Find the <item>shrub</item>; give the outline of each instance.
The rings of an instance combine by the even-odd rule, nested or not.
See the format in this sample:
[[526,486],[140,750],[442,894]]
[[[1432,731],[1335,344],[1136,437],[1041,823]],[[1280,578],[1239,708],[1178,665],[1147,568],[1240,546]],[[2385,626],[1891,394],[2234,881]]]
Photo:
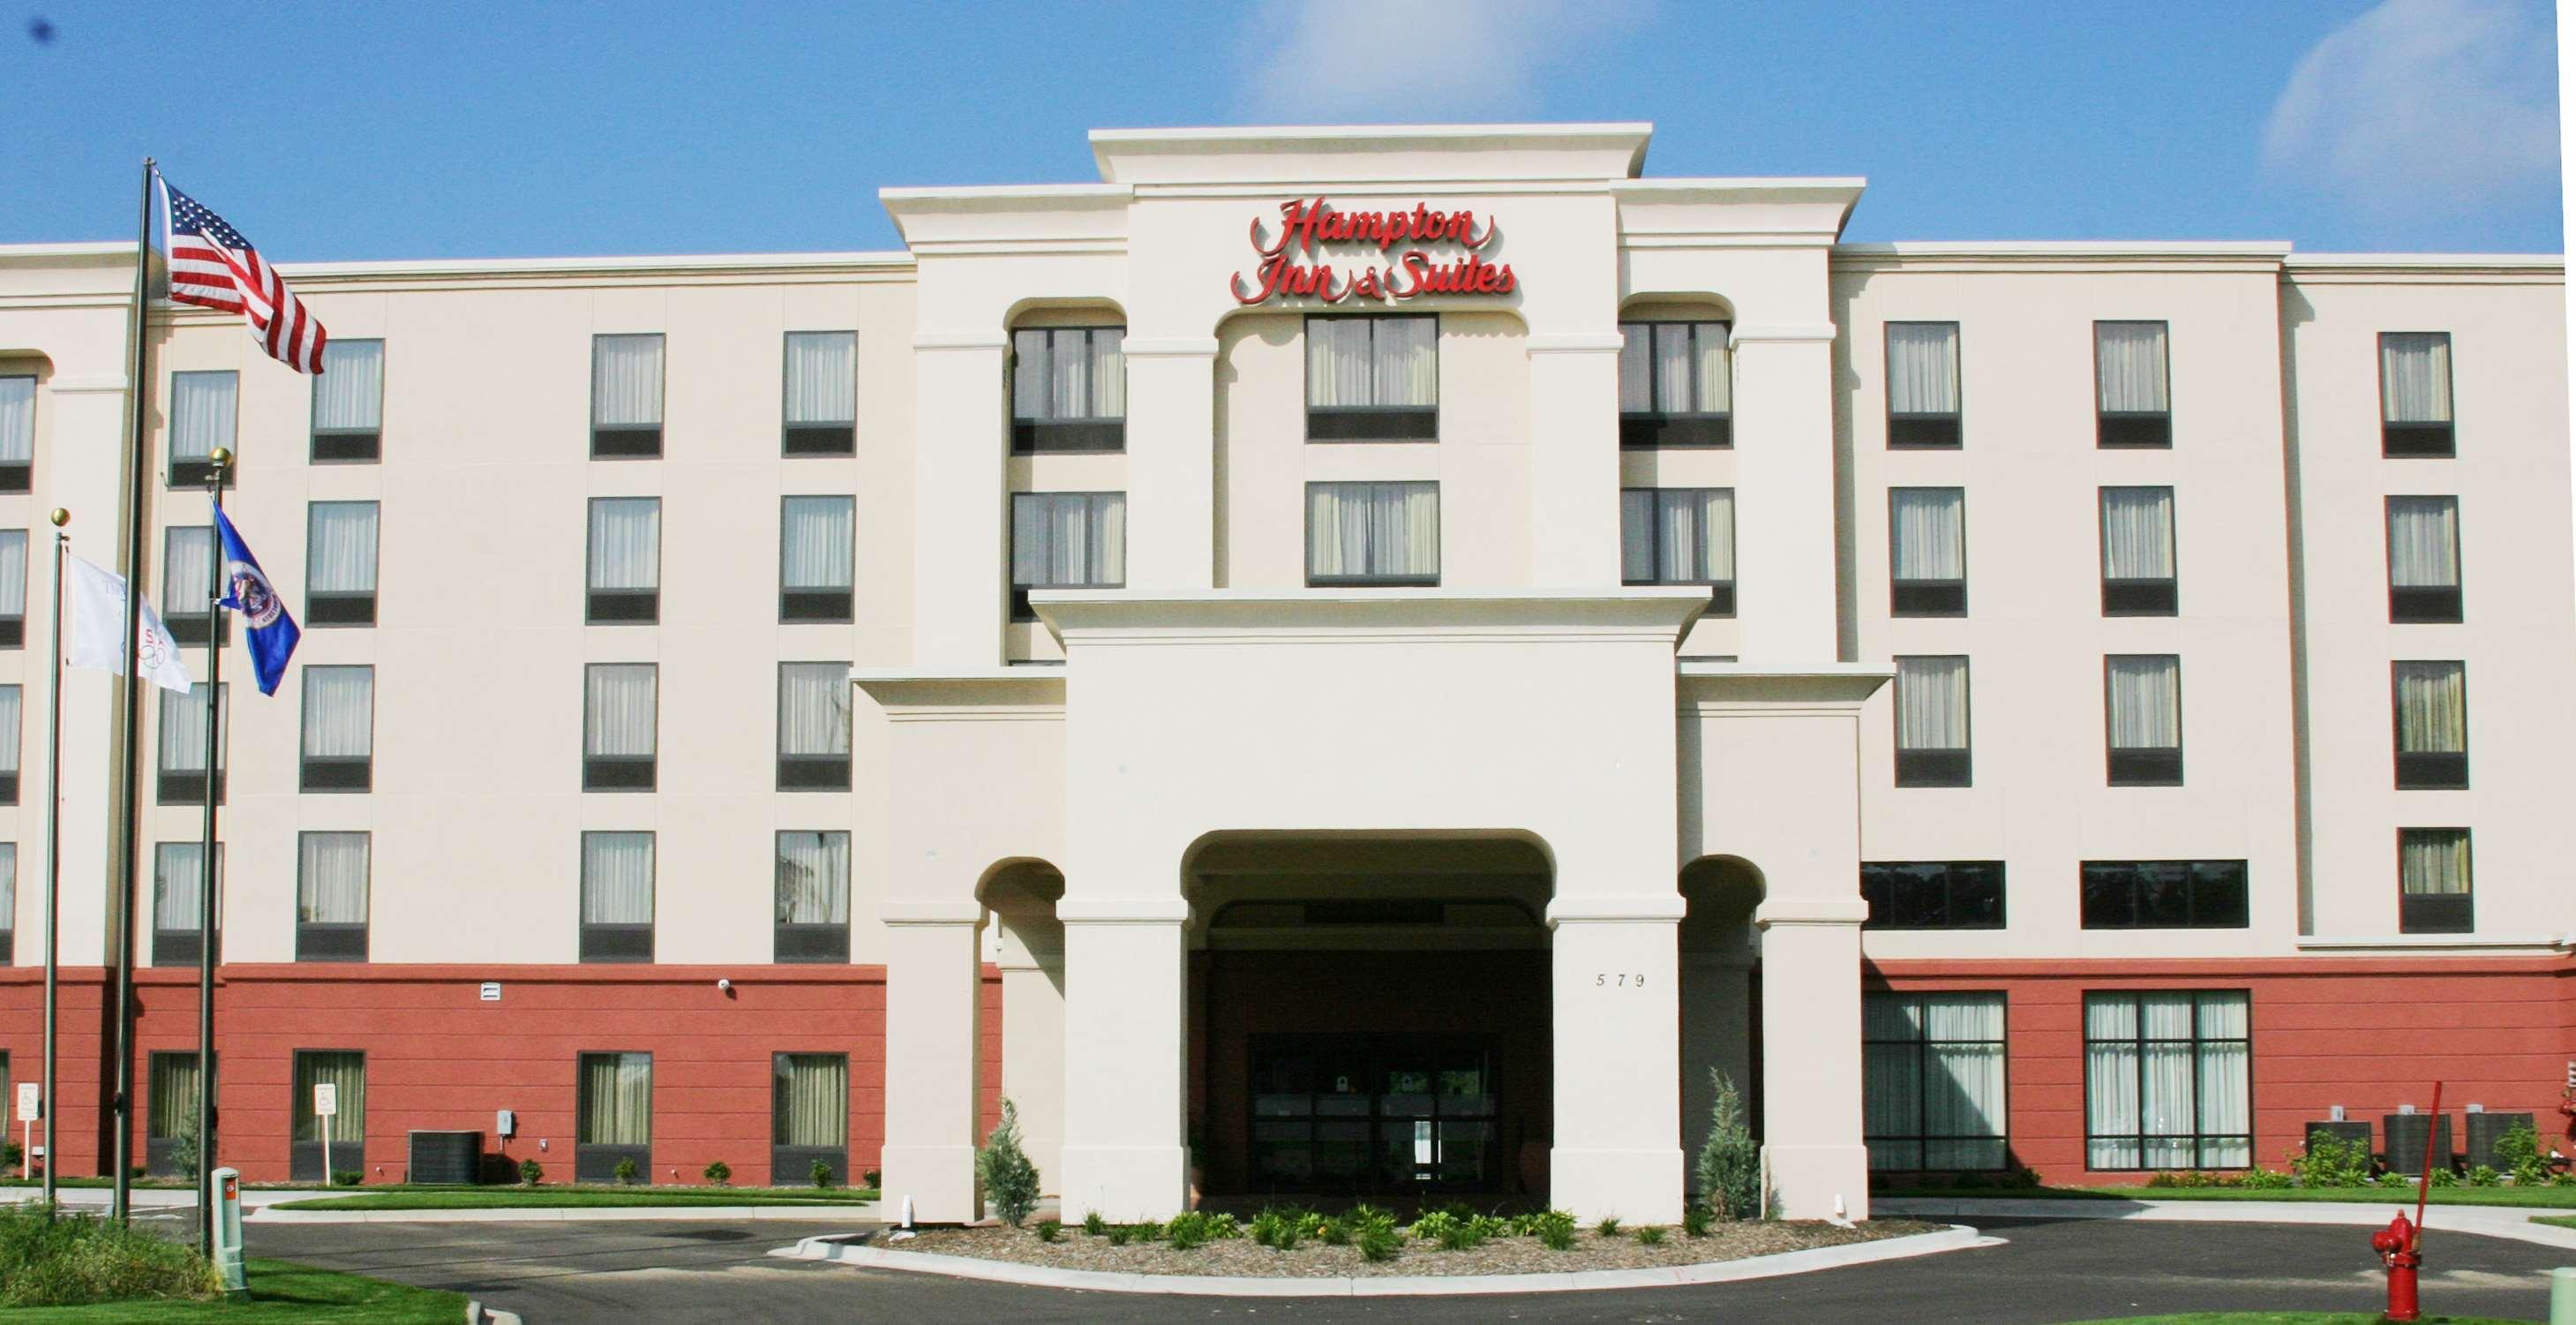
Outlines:
[[1342,1221],[1356,1235],[1371,1229],[1377,1229],[1393,1234],[1398,1223],[1392,1212],[1361,1202],[1343,1214]]
[[2249,1189],[2273,1190],[2291,1188],[2295,1181],[2289,1173],[2274,1170],[2256,1169],[2245,1174],[2240,1185]]
[[172,1143],[169,1150],[169,1162],[178,1175],[193,1182],[198,1180],[201,1160],[192,1118],[180,1122],[182,1130]]
[[1472,1222],[1461,1222],[1452,1220],[1442,1225],[1436,1237],[1439,1246],[1446,1251],[1471,1250],[1481,1245],[1484,1239]]
[[2430,1186],[2437,1188],[2446,1188],[2458,1185],[2458,1177],[2451,1169],[2436,1166],[2430,1176]]
[[621,1185],[634,1185],[638,1180],[640,1170],[634,1159],[630,1157],[619,1160],[614,1170],[614,1180]]
[[2576,1187],[2576,1171],[2561,1171],[2550,1175],[2548,1182],[2551,1187]]
[[1475,1214],[1468,1219],[1467,1225],[1480,1240],[1509,1236],[1513,1230],[1510,1221],[1488,1214]]
[[1563,1251],[1571,1249],[1575,1236],[1575,1228],[1570,1217],[1561,1222],[1550,1221],[1541,1225],[1536,1233],[1539,1241],[1550,1250]]
[[880,1188],[882,1184],[882,1170],[870,1169],[864,1171],[862,1175],[867,1186],[871,1188]]
[[1742,1097],[1731,1077],[1713,1068],[1711,1074],[1716,1093],[1712,1111],[1712,1130],[1697,1160],[1697,1179],[1713,1217],[1724,1220],[1741,1220],[1759,1218],[1759,1150],[1746,1123]]
[[1281,1218],[1273,1232],[1269,1245],[1278,1251],[1285,1252],[1294,1250],[1307,1234],[1303,1213],[1292,1213]]
[[1400,1241],[1392,1226],[1371,1224],[1360,1227],[1353,1241],[1364,1261],[1375,1263],[1393,1259],[1400,1253]]
[[0,1167],[15,1169],[20,1166],[24,1157],[20,1143],[12,1140],[0,1140]]
[[56,1212],[50,1217],[41,1202],[0,1207],[0,1308],[71,1305],[140,1299],[201,1298],[216,1292],[217,1284],[211,1265],[189,1248],[146,1231],[87,1214]]
[[1316,1235],[1318,1239],[1327,1245],[1336,1246],[1347,1245],[1350,1240],[1349,1231],[1339,1220],[1327,1219],[1321,1223]]
[[977,1173],[987,1200],[1004,1223],[1017,1228],[1037,1206],[1040,1193],[1040,1174],[1023,1150],[1015,1104],[1006,1098],[1002,1101],[1000,1121],[977,1154]]
[[365,1176],[363,1170],[340,1170],[333,1173],[333,1186],[358,1186],[363,1184]]
[[1186,1251],[1197,1247],[1212,1239],[1208,1216],[1201,1212],[1189,1211],[1174,1216],[1164,1227],[1162,1236],[1174,1249]]
[[1086,1236],[1097,1237],[1103,1236],[1107,1229],[1106,1222],[1096,1210],[1086,1214],[1081,1224]]
[[1060,1239],[1063,1226],[1059,1220],[1040,1220],[1035,1227],[1035,1234],[1040,1242],[1052,1244]]
[[2548,1180],[2550,1165],[2540,1150],[2535,1129],[2529,1122],[2516,1121],[2495,1143],[2496,1166],[2509,1174],[2517,1185],[2538,1185]]
[[1257,1245],[1268,1247],[1274,1246],[1285,1222],[1280,1212],[1274,1208],[1266,1208],[1254,1217],[1248,1228],[1248,1236]]
[[1119,1247],[1127,1245],[1133,1233],[1129,1225],[1114,1225],[1107,1228],[1106,1237],[1112,1247]]
[[2025,1166],[2016,1165],[1993,1177],[1993,1185],[1998,1188],[2022,1190],[2036,1189],[2041,1186],[2041,1180],[2036,1171]]
[[818,1189],[826,1188],[831,1185],[831,1167],[827,1160],[816,1159],[809,1167],[809,1180],[812,1186]]
[[1236,1216],[1230,1213],[1205,1214],[1207,1232],[1211,1240],[1232,1240],[1243,1236],[1243,1229]]
[[1620,1219],[1615,1216],[1605,1216],[1596,1224],[1596,1231],[1599,1236],[1606,1238],[1617,1238],[1624,1235]]
[[1450,1228],[1461,1222],[1446,1209],[1424,1212],[1409,1229],[1411,1236],[1417,1240],[1430,1241],[1438,1240]]
[[1703,1206],[1694,1204],[1685,1210],[1682,1227],[1686,1237],[1699,1238],[1705,1236],[1710,1230],[1712,1219],[1710,1212]]
[[2363,1141],[2342,1139],[2331,1134],[2321,1133],[2312,1138],[2304,1153],[2293,1155],[2290,1161],[2291,1171],[2303,1187],[2352,1187],[2368,1184],[2371,1175],[2372,1157],[2369,1144]]
[[2492,1187],[2500,1184],[2501,1176],[2495,1168],[2482,1164],[2471,1167],[2465,1176],[2465,1185],[2472,1187]]
[[540,1184],[543,1177],[543,1168],[540,1162],[532,1158],[521,1160],[518,1170],[519,1178],[524,1184],[532,1186]]
[[1637,1240],[1640,1244],[1650,1246],[1659,1245],[1665,1241],[1667,1230],[1661,1227],[1650,1226],[1639,1229],[1637,1233]]
[[702,1171],[702,1177],[707,1184],[723,1186],[729,1183],[731,1172],[729,1165],[720,1159],[706,1165]]

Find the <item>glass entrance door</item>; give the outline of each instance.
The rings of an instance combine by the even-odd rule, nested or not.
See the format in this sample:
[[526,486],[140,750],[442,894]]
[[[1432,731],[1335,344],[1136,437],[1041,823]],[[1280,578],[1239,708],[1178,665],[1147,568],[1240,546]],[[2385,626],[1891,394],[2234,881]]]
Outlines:
[[1498,1183],[1497,1104],[1492,1047],[1480,1040],[1434,1037],[1356,1035],[1256,1037],[1252,1046],[1251,1137],[1253,1181],[1261,1190],[1361,1192],[1418,1189],[1475,1190]]

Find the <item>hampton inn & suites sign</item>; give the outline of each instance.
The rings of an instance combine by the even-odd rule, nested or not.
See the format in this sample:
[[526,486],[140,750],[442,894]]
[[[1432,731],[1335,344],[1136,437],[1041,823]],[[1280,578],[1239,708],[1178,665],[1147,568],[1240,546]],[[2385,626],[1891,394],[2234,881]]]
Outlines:
[[[1261,259],[1249,281],[1240,270],[1230,277],[1229,290],[1241,305],[1257,305],[1277,298],[1312,297],[1333,305],[1355,297],[1397,302],[1426,294],[1499,296],[1512,293],[1518,286],[1511,265],[1488,263],[1480,254],[1499,234],[1494,221],[1466,210],[1445,213],[1418,202],[1410,211],[1342,211],[1320,196],[1281,203],[1278,235],[1265,241],[1261,217],[1249,223],[1250,242]],[[1340,267],[1318,260],[1326,244],[1374,247],[1377,260]]]

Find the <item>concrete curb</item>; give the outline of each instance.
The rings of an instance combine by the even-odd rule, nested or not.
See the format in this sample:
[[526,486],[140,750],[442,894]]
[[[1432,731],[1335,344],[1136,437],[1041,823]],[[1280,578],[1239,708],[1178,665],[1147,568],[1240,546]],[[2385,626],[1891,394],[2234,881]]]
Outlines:
[[748,1222],[794,1220],[866,1224],[878,1222],[878,1203],[841,1203],[806,1205],[577,1207],[498,1207],[403,1210],[297,1210],[269,1207],[244,1212],[244,1222],[262,1225],[285,1224],[680,1221]]
[[1956,1225],[1934,1233],[1695,1265],[1542,1274],[1287,1278],[1150,1274],[1069,1270],[968,1257],[885,1250],[826,1237],[806,1238],[792,1247],[772,1250],[772,1256],[1041,1287],[1148,1294],[1238,1297],[1330,1297],[1509,1294],[1678,1286],[1776,1277],[1999,1244],[1970,1227]]
[[466,1325],[523,1325],[522,1318],[515,1313],[484,1306],[480,1301],[468,1299],[465,1313]]
[[[2223,1223],[2272,1223],[2382,1227],[2402,1207],[2412,1219],[2414,1202],[2393,1195],[2389,1202],[2310,1202],[2029,1199],[1879,1198],[1872,1202],[1872,1214],[1883,1217],[2018,1219],[2096,1219]],[[2464,1232],[2576,1251],[2576,1230],[2531,1223],[2534,1216],[2559,1216],[2576,1212],[2558,1208],[2448,1205],[2428,1205],[2424,1215],[2429,1233]]]

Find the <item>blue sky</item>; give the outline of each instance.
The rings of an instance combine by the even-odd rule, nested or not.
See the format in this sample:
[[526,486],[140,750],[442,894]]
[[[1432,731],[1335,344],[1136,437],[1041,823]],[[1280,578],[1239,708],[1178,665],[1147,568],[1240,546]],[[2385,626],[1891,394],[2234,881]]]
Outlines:
[[1463,7],[1338,0],[1177,3],[915,3],[825,8],[656,4],[220,5],[174,54],[176,7],[13,0],[0,19],[0,108],[12,145],[0,168],[0,243],[120,238],[131,233],[135,165],[145,153],[280,260],[876,249],[897,242],[873,191],[882,186],[1094,180],[1085,129],[1188,124],[1642,120],[1656,124],[1651,175],[1858,174],[1871,180],[1848,239],[2279,238],[2309,250],[2560,251],[2555,19],[2546,0],[2170,0],[2158,5],[1657,0],[1485,0]]

